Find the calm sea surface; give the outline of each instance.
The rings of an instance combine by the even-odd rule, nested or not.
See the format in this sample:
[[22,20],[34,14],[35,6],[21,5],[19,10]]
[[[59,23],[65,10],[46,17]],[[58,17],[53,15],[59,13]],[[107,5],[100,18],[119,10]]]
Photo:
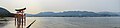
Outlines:
[[[120,27],[120,17],[27,17],[27,27],[32,21],[36,20],[36,22],[29,28],[111,28]],[[0,28],[15,28],[14,21],[15,20],[10,20],[12,21],[0,21]],[[14,19],[12,18],[5,18],[8,19]]]

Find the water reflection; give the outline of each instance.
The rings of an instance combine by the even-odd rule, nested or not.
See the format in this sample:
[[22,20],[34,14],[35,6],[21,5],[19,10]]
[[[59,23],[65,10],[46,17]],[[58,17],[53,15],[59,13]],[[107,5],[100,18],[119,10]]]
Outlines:
[[[119,28],[120,26],[120,17],[27,17],[27,25],[25,26],[27,26],[32,22],[35,20],[37,21],[29,28]],[[0,28],[16,28],[14,24],[14,20],[10,20],[12,21],[7,21],[7,24],[4,23],[4,26],[0,25],[3,26]]]
[[[9,21],[0,21],[0,27],[3,27],[8,24],[7,22]],[[3,24],[3,22],[4,22],[4,23]]]
[[1,28],[9,24],[8,22],[12,20],[12,17],[3,17],[5,18],[0,18],[0,28]]
[[120,17],[81,17],[83,18],[79,17],[29,17],[33,19],[30,20],[36,19],[37,21],[30,27],[33,28],[113,28],[118,27],[116,28],[120,27]]

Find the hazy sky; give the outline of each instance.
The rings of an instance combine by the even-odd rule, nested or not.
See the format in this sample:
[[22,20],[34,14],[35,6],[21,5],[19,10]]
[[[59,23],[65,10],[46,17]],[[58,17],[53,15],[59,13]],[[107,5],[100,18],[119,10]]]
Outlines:
[[9,10],[11,12],[15,12],[14,9],[17,8],[22,8],[26,7],[27,8],[26,12],[29,13],[34,13],[32,14],[37,13],[47,11],[59,12],[60,11],[91,11],[98,12],[105,11],[116,12],[120,12],[120,0],[0,0],[0,6],[5,8]]

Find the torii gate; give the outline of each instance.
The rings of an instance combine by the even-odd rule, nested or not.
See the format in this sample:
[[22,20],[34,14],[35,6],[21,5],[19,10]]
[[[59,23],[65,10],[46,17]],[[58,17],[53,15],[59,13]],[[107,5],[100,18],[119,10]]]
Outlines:
[[15,26],[18,28],[22,28],[26,26],[26,14],[24,14],[24,10],[26,10],[26,8],[22,8],[24,9],[18,9],[14,10],[17,11],[15,15]]
[[26,8],[22,8],[24,9],[18,9],[14,10],[17,11],[15,15],[15,25],[17,28],[28,28],[37,20],[35,20],[26,27],[25,27],[26,25],[26,14],[24,14],[24,10],[26,10]]

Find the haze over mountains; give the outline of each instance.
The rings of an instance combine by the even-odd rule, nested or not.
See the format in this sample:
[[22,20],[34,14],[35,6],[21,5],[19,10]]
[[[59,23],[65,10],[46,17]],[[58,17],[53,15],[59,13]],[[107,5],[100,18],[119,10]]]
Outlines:
[[27,14],[27,16],[34,17],[107,17],[116,16],[120,16],[120,13],[118,12],[94,12],[82,11],[63,11],[65,12],[60,12],[56,13],[52,12],[41,12],[37,14]]
[[[27,14],[28,17],[109,17],[116,16],[120,16],[120,12],[95,12],[83,11],[66,11],[62,12],[57,12],[59,13],[51,12],[41,12],[37,14]],[[0,17],[13,17],[14,15],[14,14],[9,12],[9,11],[5,9],[0,7]]]

